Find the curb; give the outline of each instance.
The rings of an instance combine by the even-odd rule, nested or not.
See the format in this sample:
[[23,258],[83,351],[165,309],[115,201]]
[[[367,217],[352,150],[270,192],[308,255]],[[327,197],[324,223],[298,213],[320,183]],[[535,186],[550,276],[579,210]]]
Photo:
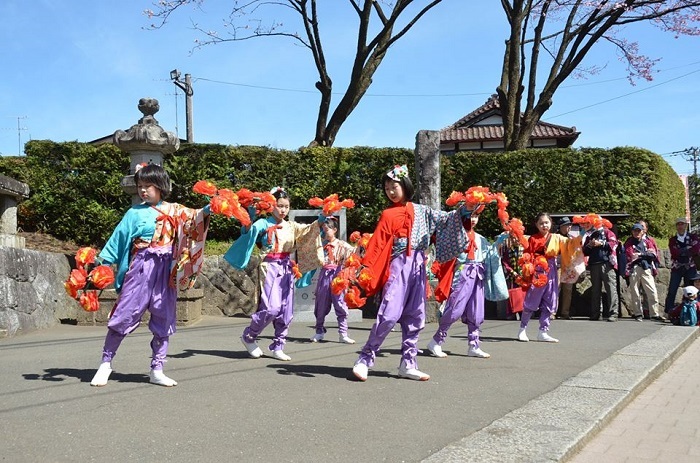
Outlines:
[[676,326],[667,326],[619,350],[606,359],[564,382],[557,388],[533,400],[476,432],[444,448],[422,461],[426,463],[444,463],[470,461],[501,463],[510,462],[552,462],[565,461],[573,456],[645,388],[662,374],[688,347],[700,334],[698,328],[688,328]]

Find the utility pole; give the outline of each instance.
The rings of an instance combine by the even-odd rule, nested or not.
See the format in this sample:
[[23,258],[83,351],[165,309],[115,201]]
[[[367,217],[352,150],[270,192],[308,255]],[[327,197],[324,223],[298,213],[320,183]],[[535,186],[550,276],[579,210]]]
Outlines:
[[690,181],[688,182],[690,218],[691,223],[689,229],[692,230],[692,225],[696,220],[698,213],[698,200],[697,195],[700,194],[700,184],[698,181],[697,164],[700,157],[700,148],[693,147],[684,150],[684,158],[689,161],[693,161],[693,175]]
[[20,124],[20,120],[25,118],[26,120],[27,116],[18,116],[17,119],[18,142],[18,156],[21,156],[22,152],[21,145],[21,131],[23,130],[27,130],[27,128],[25,127],[21,127]]
[[700,156],[700,148],[692,147],[684,150],[686,160],[693,162],[693,175],[697,177],[697,163]]
[[193,134],[193,117],[192,103],[193,89],[191,83],[191,74],[185,74],[185,79],[183,82],[180,78],[181,74],[176,68],[170,72],[170,77],[173,82],[178,88],[182,89],[185,94],[186,117],[186,121],[187,143],[194,143]]

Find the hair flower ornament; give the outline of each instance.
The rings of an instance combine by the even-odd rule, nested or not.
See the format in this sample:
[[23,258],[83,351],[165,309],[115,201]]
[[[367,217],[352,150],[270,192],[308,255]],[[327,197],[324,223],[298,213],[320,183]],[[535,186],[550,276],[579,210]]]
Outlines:
[[400,181],[400,179],[408,177],[408,169],[406,165],[395,165],[394,168],[387,173],[388,177],[395,181]]
[[274,194],[280,191],[284,192],[285,190],[283,187],[279,186],[275,186],[270,190],[270,194]]

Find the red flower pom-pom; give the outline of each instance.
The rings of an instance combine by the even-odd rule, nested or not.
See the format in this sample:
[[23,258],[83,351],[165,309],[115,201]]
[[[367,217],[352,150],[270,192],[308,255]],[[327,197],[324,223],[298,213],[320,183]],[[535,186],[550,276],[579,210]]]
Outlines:
[[201,180],[194,184],[193,188],[193,192],[204,195],[209,196],[213,196],[217,194],[217,188],[215,184],[209,181]]
[[84,247],[77,250],[75,258],[76,258],[76,264],[78,268],[83,268],[85,265],[94,263],[96,255],[97,254],[95,249],[90,247]]
[[114,283],[115,279],[114,273],[111,267],[106,265],[100,265],[92,270],[88,276],[89,279],[96,288],[101,290],[113,283]]
[[364,306],[366,302],[366,298],[361,297],[360,290],[356,286],[352,286],[348,288],[345,298],[345,300],[349,308],[358,308]]

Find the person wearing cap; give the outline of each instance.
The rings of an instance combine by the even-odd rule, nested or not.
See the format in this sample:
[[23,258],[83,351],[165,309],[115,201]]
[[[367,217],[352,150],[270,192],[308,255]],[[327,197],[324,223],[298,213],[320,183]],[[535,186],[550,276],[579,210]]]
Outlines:
[[693,257],[700,255],[700,240],[696,234],[692,233],[688,230],[687,218],[679,217],[676,221],[676,227],[677,233],[669,239],[669,249],[672,261],[670,279],[665,304],[665,312],[668,313],[675,307],[678,289],[683,279],[683,286],[692,286],[690,279],[697,271]]
[[645,227],[640,223],[635,223],[632,228],[632,236],[627,239],[623,246],[627,263],[624,270],[624,274],[629,280],[628,290],[630,294],[634,319],[641,322],[644,318],[641,299],[640,286],[649,302],[650,315],[653,320],[666,321],[664,317],[658,311],[659,303],[658,294],[654,278],[658,273],[658,258],[659,252],[655,242],[644,235]]
[[693,325],[692,316],[688,317],[681,315],[685,306],[687,309],[686,314],[694,309],[695,313],[696,326],[700,324],[700,303],[697,301],[699,289],[695,286],[687,286],[683,288],[683,298],[682,302],[669,312],[669,318],[672,324],[677,325],[684,325],[691,326]]
[[694,286],[700,290],[700,272],[698,272],[696,271],[694,275],[690,277],[690,279],[693,285]]
[[616,250],[619,244],[616,236],[602,218],[596,214],[588,214],[581,219],[580,223],[585,231],[583,239],[583,254],[588,257],[587,266],[590,274],[591,284],[591,304],[590,319],[594,321],[600,319],[602,294],[604,287],[607,298],[608,306],[607,322],[615,322],[618,318],[617,269],[617,259]]

